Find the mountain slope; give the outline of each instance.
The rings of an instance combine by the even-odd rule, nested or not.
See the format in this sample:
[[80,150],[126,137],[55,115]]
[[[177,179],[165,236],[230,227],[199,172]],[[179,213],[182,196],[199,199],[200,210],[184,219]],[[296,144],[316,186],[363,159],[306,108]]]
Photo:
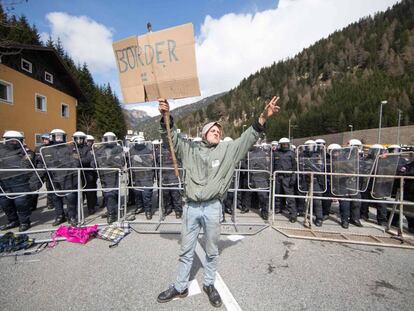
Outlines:
[[236,136],[240,134],[244,125],[250,125],[263,109],[265,101],[270,99],[272,95],[279,95],[282,110],[278,117],[269,120],[267,133],[269,139],[276,139],[288,135],[289,118],[294,126],[294,137],[301,137],[346,131],[351,123],[355,129],[373,128],[378,126],[379,105],[382,100],[387,100],[388,104],[384,106],[383,117],[383,126],[396,126],[399,108],[402,112],[403,118],[402,125],[414,124],[414,109],[412,103],[414,99],[414,0],[404,0],[385,12],[379,13],[373,17],[368,17],[354,23],[305,49],[293,58],[273,64],[269,67],[263,68],[240,82],[239,86],[213,101],[212,103],[181,117],[175,117],[176,125],[186,132],[212,120],[222,120],[225,127],[225,135]]

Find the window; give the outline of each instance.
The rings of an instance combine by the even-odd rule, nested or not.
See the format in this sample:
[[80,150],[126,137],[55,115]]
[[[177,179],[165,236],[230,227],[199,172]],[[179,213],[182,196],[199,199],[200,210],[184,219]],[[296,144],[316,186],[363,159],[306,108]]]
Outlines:
[[44,78],[45,80],[46,81],[50,83],[53,84],[53,75],[46,71],[45,72]]
[[69,106],[66,104],[62,103],[61,108],[61,117],[69,118]]
[[40,134],[36,133],[35,136],[35,145],[37,146],[42,144],[42,137],[41,139],[42,134]]
[[35,97],[35,110],[37,111],[46,112],[47,110],[47,104],[46,97],[42,95],[38,94],[36,94]]
[[13,86],[11,83],[1,80],[0,81],[0,100],[11,104],[12,102],[13,104]]
[[32,73],[32,63],[22,58],[21,61],[21,68],[25,71],[30,72],[28,73]]

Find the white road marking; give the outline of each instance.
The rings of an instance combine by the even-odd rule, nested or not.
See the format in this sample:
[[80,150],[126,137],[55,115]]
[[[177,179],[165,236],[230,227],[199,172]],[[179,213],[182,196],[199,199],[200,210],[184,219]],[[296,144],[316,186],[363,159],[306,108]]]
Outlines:
[[[217,290],[219,293],[222,299],[223,303],[227,310],[232,311],[240,311],[242,310],[222,278],[218,272],[216,272],[216,278],[215,283],[214,285]],[[206,254],[204,250],[198,241],[197,242],[197,243],[195,251],[201,262],[203,266],[204,268],[205,266],[205,258]]]
[[245,236],[239,235],[231,235],[227,236],[227,239],[234,242],[241,240],[245,238]]
[[[191,296],[196,295],[201,293],[201,289],[199,285],[197,280],[195,279],[189,282],[188,292],[189,290],[188,296]],[[181,298],[176,297],[178,298],[174,298],[173,300],[177,300]]]

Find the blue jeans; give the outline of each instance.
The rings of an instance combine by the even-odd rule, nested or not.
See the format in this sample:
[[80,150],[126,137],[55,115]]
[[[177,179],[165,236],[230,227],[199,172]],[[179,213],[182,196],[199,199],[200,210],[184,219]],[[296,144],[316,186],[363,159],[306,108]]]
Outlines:
[[181,237],[181,247],[179,255],[178,274],[174,286],[180,293],[188,288],[189,278],[195,250],[201,228],[203,228],[204,234],[206,241],[206,263],[204,269],[204,285],[208,286],[214,284],[217,267],[219,253],[218,246],[221,230],[220,220],[221,218],[222,204],[218,199],[204,202],[189,202],[184,206],[183,213],[183,219]]

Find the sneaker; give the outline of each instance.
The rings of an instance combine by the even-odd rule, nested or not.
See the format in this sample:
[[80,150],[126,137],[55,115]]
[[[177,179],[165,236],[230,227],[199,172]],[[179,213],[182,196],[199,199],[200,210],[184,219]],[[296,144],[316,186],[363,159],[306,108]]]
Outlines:
[[203,290],[207,295],[212,306],[215,307],[221,307],[222,303],[221,297],[220,296],[218,292],[215,288],[214,285],[211,285],[207,286],[203,285]]
[[170,286],[168,289],[162,292],[158,295],[157,300],[160,303],[164,303],[168,302],[177,297],[182,298],[184,298],[188,296],[188,289],[186,289],[182,292],[178,292],[175,288],[174,286]]

